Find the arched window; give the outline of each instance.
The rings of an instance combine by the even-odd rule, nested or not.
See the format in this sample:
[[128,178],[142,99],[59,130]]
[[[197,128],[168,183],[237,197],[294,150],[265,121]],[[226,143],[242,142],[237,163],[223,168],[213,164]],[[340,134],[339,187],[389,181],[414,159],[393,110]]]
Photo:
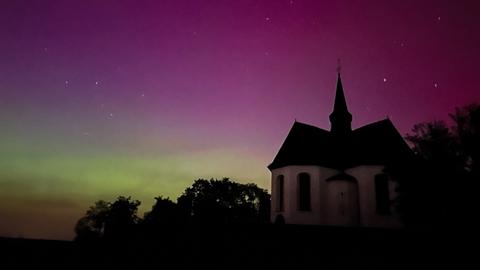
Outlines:
[[311,205],[310,186],[310,175],[307,173],[300,173],[298,176],[298,209],[301,211],[310,211],[311,209]]
[[377,174],[375,177],[375,183],[376,205],[376,210],[378,214],[382,215],[386,215],[390,214],[390,202],[389,191],[388,176],[385,174]]
[[283,175],[279,175],[276,180],[276,211],[278,211],[279,212],[284,210],[284,177]]

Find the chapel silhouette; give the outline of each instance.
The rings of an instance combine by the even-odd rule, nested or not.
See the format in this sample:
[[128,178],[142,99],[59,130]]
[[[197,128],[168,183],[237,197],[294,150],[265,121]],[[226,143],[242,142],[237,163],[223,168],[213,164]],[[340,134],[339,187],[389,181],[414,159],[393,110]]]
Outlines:
[[289,133],[273,161],[268,167],[271,172],[272,204],[271,221],[276,223],[346,226],[362,226],[392,228],[402,226],[399,216],[393,204],[397,195],[396,182],[388,172],[389,167],[402,165],[413,153],[389,118],[382,120],[351,130],[352,115],[348,109],[341,78],[339,72],[333,109],[329,117],[331,125],[330,131],[295,121]]

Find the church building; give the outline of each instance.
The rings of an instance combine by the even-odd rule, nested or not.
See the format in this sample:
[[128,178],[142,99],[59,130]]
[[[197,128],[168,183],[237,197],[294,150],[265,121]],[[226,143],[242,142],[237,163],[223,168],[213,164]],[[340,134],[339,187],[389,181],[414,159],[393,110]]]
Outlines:
[[330,131],[295,121],[289,133],[273,161],[268,167],[271,172],[271,183],[272,199],[271,220],[275,223],[367,227],[390,228],[402,227],[401,222],[393,204],[396,197],[396,183],[385,169],[393,165],[401,165],[413,153],[389,118],[352,130],[351,126],[352,116],[348,110],[341,79],[338,73],[335,99],[332,113],[329,117],[331,125]]

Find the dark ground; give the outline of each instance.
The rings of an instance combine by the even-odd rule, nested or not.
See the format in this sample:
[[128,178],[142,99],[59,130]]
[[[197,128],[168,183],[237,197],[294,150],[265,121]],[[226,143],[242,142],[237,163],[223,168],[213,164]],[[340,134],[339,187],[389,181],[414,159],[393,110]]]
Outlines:
[[461,231],[455,233],[410,231],[400,230],[355,229],[309,226],[283,226],[264,225],[260,226],[214,227],[167,227],[160,229],[158,235],[138,236],[134,239],[113,242],[80,243],[65,241],[37,240],[6,238],[0,238],[0,269],[39,268],[85,269],[90,268],[117,269],[156,269],[161,268],[172,269],[419,269],[450,268],[459,269],[477,267],[472,264],[478,254],[478,243],[469,232]]

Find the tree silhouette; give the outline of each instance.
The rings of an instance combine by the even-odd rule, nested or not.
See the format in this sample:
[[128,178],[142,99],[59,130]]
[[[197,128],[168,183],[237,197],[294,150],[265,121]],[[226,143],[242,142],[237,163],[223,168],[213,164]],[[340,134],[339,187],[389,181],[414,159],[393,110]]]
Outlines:
[[480,179],[480,104],[472,104],[461,108],[457,108],[454,114],[450,114],[450,116],[456,124],[453,128],[453,132],[457,137],[461,146],[461,152],[464,157],[465,169],[472,174],[475,179]]
[[168,198],[164,198],[161,196],[155,198],[156,202],[152,207],[152,210],[144,214],[143,224],[151,228],[156,226],[173,225],[180,225],[185,223],[185,219],[177,204]]
[[116,201],[112,203],[101,200],[95,202],[95,205],[90,207],[82,218],[80,218],[75,227],[76,236],[75,240],[80,241],[86,241],[97,240],[101,238],[113,239],[118,238],[118,239],[130,236],[134,230],[134,225],[138,223],[139,219],[136,214],[140,201],[131,199],[130,197],[119,196]]
[[434,227],[456,227],[468,224],[477,203],[474,191],[478,190],[479,172],[480,114],[480,105],[470,105],[462,108],[457,108],[454,114],[449,114],[453,121],[453,126],[449,127],[442,121],[426,122],[415,125],[411,133],[405,137],[413,145],[413,149],[417,156],[416,162],[407,169],[403,167],[389,168],[400,180],[400,190],[399,208],[407,224]]
[[105,238],[110,239],[120,239],[130,237],[134,230],[134,226],[138,223],[139,219],[137,216],[138,205],[139,206],[141,202],[137,200],[133,200],[129,197],[119,196],[115,202],[110,205],[109,211],[106,218],[104,234]]
[[458,157],[459,146],[458,142],[454,135],[443,121],[435,121],[433,122],[429,122],[417,124],[412,128],[412,134],[407,134],[406,139],[412,143],[414,152],[426,160],[437,163],[455,164],[459,162],[459,155]]
[[452,129],[458,141],[459,146],[459,152],[462,162],[460,167],[462,182],[458,187],[459,198],[458,202],[461,206],[459,213],[462,218],[462,224],[468,223],[473,227],[479,224],[474,214],[480,205],[477,198],[477,192],[480,187],[480,103],[467,105],[461,108],[457,108],[454,113],[450,115],[455,123]]
[[179,228],[189,224],[256,224],[269,222],[270,208],[270,196],[266,191],[253,184],[242,184],[230,181],[227,177],[220,180],[210,180],[198,179],[178,198],[176,203],[168,198],[156,197],[152,210],[144,214],[144,219],[140,219],[137,215],[138,207],[141,201],[133,200],[129,197],[119,196],[115,202],[97,201],[77,223],[75,228],[77,241],[83,241],[104,239],[109,241],[130,240],[133,236],[147,239],[152,236],[160,236],[165,240],[172,240]]
[[75,227],[76,236],[75,240],[80,241],[87,241],[99,239],[103,236],[107,216],[110,210],[110,203],[102,200],[98,200],[100,201],[95,202],[95,205],[90,207],[87,211],[84,217],[80,218]]
[[264,223],[268,222],[269,208],[270,198],[268,193],[254,184],[242,184],[230,181],[227,177],[221,180],[211,179],[212,180],[199,179],[195,181],[191,187],[187,188],[183,194],[178,199],[178,206],[185,212],[188,217],[190,222],[199,223],[227,224]]

